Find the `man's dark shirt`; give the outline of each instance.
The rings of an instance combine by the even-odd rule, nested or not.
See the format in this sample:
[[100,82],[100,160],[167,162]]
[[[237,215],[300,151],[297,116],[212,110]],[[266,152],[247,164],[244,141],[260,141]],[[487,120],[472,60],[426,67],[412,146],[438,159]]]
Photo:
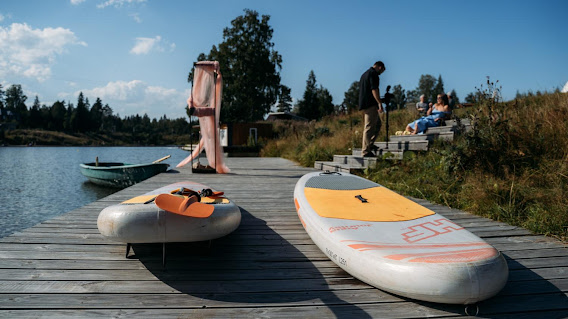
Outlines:
[[377,107],[378,104],[372,93],[373,89],[379,89],[379,75],[377,71],[372,67],[363,74],[360,79],[359,105],[359,111],[371,107]]

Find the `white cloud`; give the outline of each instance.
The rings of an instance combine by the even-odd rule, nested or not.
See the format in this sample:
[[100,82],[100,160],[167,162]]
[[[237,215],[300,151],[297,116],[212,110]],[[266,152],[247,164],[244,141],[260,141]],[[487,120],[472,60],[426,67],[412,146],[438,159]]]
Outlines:
[[116,8],[122,7],[124,4],[128,4],[143,3],[147,1],[145,0],[108,0],[96,6],[101,9],[111,6],[113,6]]
[[1,14],[0,12],[0,22],[2,22],[7,19],[11,19],[11,14]]
[[565,85],[561,91],[563,93],[568,93],[568,80]]
[[55,62],[57,56],[66,52],[66,48],[71,45],[81,45],[86,46],[87,44],[78,40],[74,33],[70,30],[59,27],[55,28],[33,29],[26,24],[13,23],[10,27],[4,28],[0,25],[0,77],[5,77],[13,75],[37,79],[39,81],[46,81],[51,75],[51,67]]
[[90,89],[77,91],[71,95],[76,97],[81,91],[93,103],[98,96],[103,102],[103,104],[109,104],[115,114],[120,114],[121,117],[137,114],[142,115],[146,113],[151,118],[159,118],[165,114],[169,118],[174,118],[185,117],[185,111],[186,101],[189,94],[189,88],[183,92],[173,89],[156,86],[151,86],[144,82],[139,80],[133,80],[128,82],[124,81],[109,82],[106,86]]
[[84,0],[70,0],[71,4],[74,5],[78,5],[86,1]]
[[129,16],[133,18],[137,23],[142,23],[142,19],[140,17],[138,13],[132,13],[134,14],[129,14]]
[[175,43],[170,44],[167,40],[162,40],[161,36],[157,36],[153,38],[140,37],[136,38],[136,43],[130,51],[131,55],[132,54],[138,55],[147,54],[152,51],[162,52],[166,52],[166,47],[169,47],[170,52],[175,49]]

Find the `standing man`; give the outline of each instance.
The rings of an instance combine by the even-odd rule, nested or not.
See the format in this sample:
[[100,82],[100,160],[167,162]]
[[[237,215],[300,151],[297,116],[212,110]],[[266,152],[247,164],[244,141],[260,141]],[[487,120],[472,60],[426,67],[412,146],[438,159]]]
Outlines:
[[379,75],[385,71],[385,67],[383,61],[377,61],[374,65],[363,74],[360,79],[359,105],[359,109],[364,112],[364,127],[362,145],[362,155],[365,157],[374,157],[376,156],[372,151],[374,147],[374,143],[377,137],[381,127],[381,121],[378,114],[383,112],[382,102],[381,101],[379,91]]

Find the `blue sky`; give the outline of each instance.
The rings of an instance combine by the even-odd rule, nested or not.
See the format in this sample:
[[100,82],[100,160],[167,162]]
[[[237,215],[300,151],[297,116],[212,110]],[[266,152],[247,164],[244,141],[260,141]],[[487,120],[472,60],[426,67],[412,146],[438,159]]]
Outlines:
[[551,91],[568,83],[568,18],[568,1],[559,0],[509,1],[372,1],[266,0],[252,1],[90,0],[0,0],[0,82],[5,89],[12,84],[22,84],[30,107],[36,94],[42,104],[50,105],[58,99],[76,103],[78,92],[82,91],[92,104],[98,96],[122,116],[147,113],[152,119],[165,114],[168,118],[185,117],[184,107],[190,87],[186,80],[192,64],[201,52],[208,53],[213,45],[221,44],[223,29],[246,8],[268,15],[274,32],[275,49],[283,56],[282,83],[290,87],[294,101],[302,97],[310,69],[315,72],[317,82],[331,92],[335,104],[341,103],[348,88],[377,59],[385,62],[387,70],[381,77],[381,92],[388,85],[400,84],[406,90],[415,89],[421,74],[442,75],[446,91],[455,89],[461,100],[489,77],[501,84],[504,99],[511,99],[518,92]]

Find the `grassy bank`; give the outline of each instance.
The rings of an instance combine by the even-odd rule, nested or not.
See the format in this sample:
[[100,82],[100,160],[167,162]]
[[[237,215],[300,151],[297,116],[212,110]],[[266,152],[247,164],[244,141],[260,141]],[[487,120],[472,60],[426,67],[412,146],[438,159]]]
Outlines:
[[17,129],[0,132],[0,144],[13,145],[27,145],[29,144],[47,146],[121,146],[160,145],[183,145],[189,143],[189,135],[179,135],[157,134],[141,133],[137,134],[117,133],[108,133],[104,134],[98,133],[69,133],[36,129]]
[[[380,161],[377,167],[363,172],[364,176],[402,194],[421,198],[515,225],[524,227],[536,233],[554,236],[568,240],[568,94],[556,93],[528,97],[500,104],[487,95],[474,107],[467,110],[460,110],[462,117],[470,117],[474,130],[450,143],[437,143],[426,153],[406,154],[403,162]],[[331,160],[334,154],[351,154],[351,147],[361,147],[362,116],[358,114],[326,118],[318,122],[299,124],[281,124],[279,138],[267,143],[262,152],[263,156],[283,156],[310,167],[315,160]],[[391,112],[391,133],[400,130],[417,116],[411,111]]]

